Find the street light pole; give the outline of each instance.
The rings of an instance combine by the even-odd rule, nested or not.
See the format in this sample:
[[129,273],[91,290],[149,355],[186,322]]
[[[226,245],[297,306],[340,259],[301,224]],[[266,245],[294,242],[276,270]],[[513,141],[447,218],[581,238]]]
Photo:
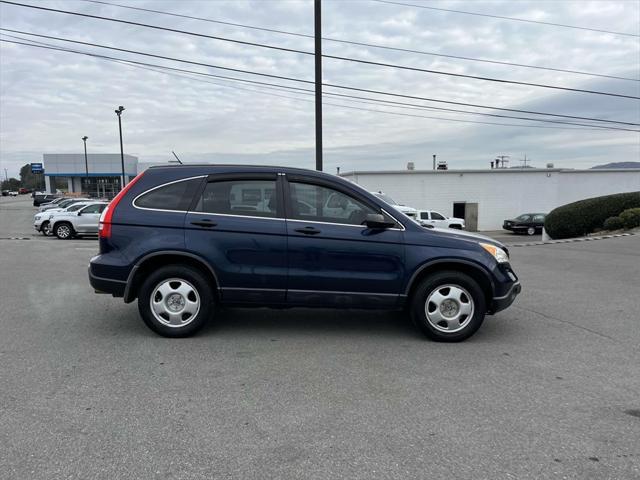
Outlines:
[[86,142],[88,138],[87,136],[83,136],[82,138],[84,145],[85,168],[85,184],[87,189],[87,193],[89,193],[89,181],[88,168],[87,147]]
[[122,112],[126,109],[122,106],[119,106],[115,111],[118,117],[119,131],[120,143],[121,159],[122,175],[121,190],[125,185],[125,168],[124,164],[123,141],[122,135],[121,116]]
[[321,0],[314,0],[314,24],[315,46],[315,130],[316,152],[316,170],[323,171],[323,147],[322,108],[322,53],[321,28],[322,24],[321,19]]

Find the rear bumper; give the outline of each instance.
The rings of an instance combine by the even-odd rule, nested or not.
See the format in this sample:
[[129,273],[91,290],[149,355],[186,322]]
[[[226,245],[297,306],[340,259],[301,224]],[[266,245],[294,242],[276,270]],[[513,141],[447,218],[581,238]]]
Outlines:
[[515,299],[521,292],[522,288],[519,282],[513,284],[505,295],[498,297],[493,297],[491,306],[490,311],[492,313],[496,313],[503,310],[507,308],[512,304]]
[[126,281],[117,280],[96,276],[92,271],[92,266],[90,263],[88,270],[89,281],[91,285],[97,293],[105,293],[110,294],[114,297],[123,297],[124,295],[127,283]]

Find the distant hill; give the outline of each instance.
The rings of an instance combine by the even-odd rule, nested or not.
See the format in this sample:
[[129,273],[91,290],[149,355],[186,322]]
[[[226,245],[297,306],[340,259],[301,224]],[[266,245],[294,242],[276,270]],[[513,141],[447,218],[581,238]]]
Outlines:
[[613,169],[636,168],[640,168],[640,162],[626,161],[628,162],[614,162],[602,165],[598,165],[591,168],[593,169]]

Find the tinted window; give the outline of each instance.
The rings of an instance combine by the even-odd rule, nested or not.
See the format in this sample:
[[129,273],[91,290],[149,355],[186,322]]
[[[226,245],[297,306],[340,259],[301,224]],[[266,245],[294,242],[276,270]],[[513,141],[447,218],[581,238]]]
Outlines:
[[445,217],[440,214],[436,212],[431,212],[432,219],[437,220],[445,220]]
[[68,200],[64,200],[58,204],[61,208],[67,207],[68,206],[73,203],[74,203],[72,199],[66,199]]
[[238,215],[266,217],[277,217],[277,207],[276,184],[275,180],[232,180],[230,181],[209,182],[206,186],[204,191],[196,206],[195,211],[205,212],[217,214]]
[[423,220],[429,220],[429,216],[428,212],[420,212],[420,218]]
[[523,214],[515,219],[521,222],[526,222],[530,221],[531,217],[531,216],[527,214]]
[[545,215],[535,215],[533,218],[533,222],[539,223],[543,223],[545,219]]
[[302,220],[361,225],[364,221],[368,213],[380,213],[352,197],[341,192],[325,187],[310,184],[291,182],[290,187],[292,218]]
[[65,210],[71,212],[76,211],[85,206],[87,205],[81,204],[75,204],[70,206]]
[[195,190],[203,179],[191,179],[168,184],[147,192],[138,198],[134,203],[136,207],[164,210],[170,210],[185,211],[189,208]]

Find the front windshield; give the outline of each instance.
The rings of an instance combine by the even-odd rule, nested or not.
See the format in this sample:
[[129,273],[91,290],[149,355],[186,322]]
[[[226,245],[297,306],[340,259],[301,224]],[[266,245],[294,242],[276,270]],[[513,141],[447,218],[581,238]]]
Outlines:
[[516,220],[520,221],[524,221],[529,220],[530,216],[529,214],[524,214],[517,217]]
[[385,194],[381,193],[375,193],[376,196],[381,199],[387,203],[391,205],[398,205],[392,198]]

